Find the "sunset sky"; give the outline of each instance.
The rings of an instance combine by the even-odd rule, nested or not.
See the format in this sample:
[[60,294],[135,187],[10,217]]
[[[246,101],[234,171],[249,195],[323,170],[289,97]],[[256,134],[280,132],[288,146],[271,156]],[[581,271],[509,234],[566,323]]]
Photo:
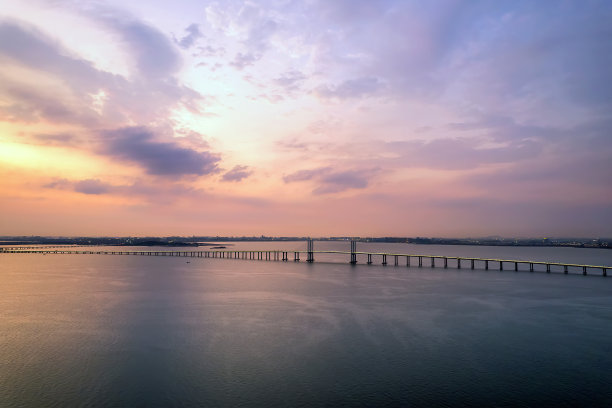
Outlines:
[[138,1],[2,0],[0,7],[0,235],[264,235],[441,236],[612,236],[612,1],[404,1],[343,0],[211,1]]

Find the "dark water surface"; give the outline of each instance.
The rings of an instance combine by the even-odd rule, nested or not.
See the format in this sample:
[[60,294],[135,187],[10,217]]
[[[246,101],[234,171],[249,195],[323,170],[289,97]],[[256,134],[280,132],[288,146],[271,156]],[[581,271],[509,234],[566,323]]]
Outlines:
[[0,407],[51,407],[310,406],[612,406],[612,277],[513,272],[335,264],[129,256],[0,254]]

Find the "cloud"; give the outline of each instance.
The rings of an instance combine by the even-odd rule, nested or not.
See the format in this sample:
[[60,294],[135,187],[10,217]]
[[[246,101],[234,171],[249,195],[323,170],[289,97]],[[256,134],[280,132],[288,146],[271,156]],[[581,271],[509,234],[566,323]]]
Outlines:
[[363,189],[367,187],[369,180],[379,169],[370,169],[346,170],[338,171],[331,167],[321,167],[319,168],[298,171],[283,177],[285,183],[301,182],[313,180],[318,186],[311,192],[316,195],[337,193],[352,189]]
[[307,181],[312,179],[329,173],[333,169],[330,167],[323,167],[319,168],[306,170],[301,170],[285,176],[283,178],[284,182],[287,183],[302,181]]
[[[157,30],[137,21],[112,22],[112,30],[119,31],[129,49],[129,54],[135,56],[140,72],[131,79],[99,70],[89,61],[79,58],[33,26],[9,20],[0,20],[0,59],[35,71],[50,82],[42,86],[18,75],[12,75],[10,70],[0,73],[0,97],[4,96],[11,103],[0,104],[0,116],[5,120],[31,122],[46,120],[51,122],[76,124],[91,127],[100,127],[104,124],[145,123],[159,118],[174,108],[182,106],[193,112],[201,113],[200,105],[204,99],[199,93],[182,85],[172,76],[180,64],[179,58],[168,39]],[[95,95],[105,95],[102,100]]]
[[115,186],[103,182],[98,179],[70,180],[64,178],[60,178],[43,185],[44,188],[47,188],[63,190],[72,190],[81,193],[91,195],[97,195],[106,194],[115,191]]
[[341,192],[350,189],[365,189],[368,185],[368,179],[370,175],[363,171],[359,170],[357,171],[345,171],[330,173],[321,177],[319,186],[313,190],[313,194],[319,195],[320,194],[328,194]]
[[236,69],[241,70],[248,66],[254,65],[254,63],[258,61],[262,56],[257,56],[251,53],[246,53],[244,54],[240,52],[235,55],[234,60],[229,62],[229,65],[234,66]]
[[[4,80],[4,84],[0,84],[0,95],[4,95],[10,102],[4,105],[0,105],[0,119],[7,121],[16,122],[34,123],[43,120],[47,120],[57,123],[67,123],[90,124],[96,122],[94,113],[85,109],[77,107],[56,98],[57,97],[47,90],[33,86],[17,83],[13,83],[9,80]],[[4,79],[1,74],[0,79]]]
[[542,144],[536,140],[522,139],[514,141],[509,141],[500,146],[488,146],[483,141],[460,138],[445,138],[427,142],[423,141],[400,141],[386,143],[386,150],[396,158],[387,160],[400,167],[420,167],[452,170],[473,169],[486,164],[497,163],[513,163],[536,157],[542,150]]
[[293,70],[292,71],[288,71],[273,80],[273,83],[283,88],[286,92],[290,93],[299,89],[301,83],[307,78],[302,72]]
[[59,44],[33,26],[12,20],[0,20],[0,57],[11,59],[29,67],[50,73],[60,77],[67,77],[72,88],[84,92],[95,91],[99,82],[112,82],[116,77],[111,74],[101,72],[94,68],[91,62],[75,57],[70,57],[71,53],[66,50]]
[[51,145],[49,146],[58,145],[62,146],[68,145],[72,145],[76,143],[76,137],[71,134],[60,133],[58,134],[34,134],[26,137],[33,139],[37,144],[46,145]]
[[252,172],[248,166],[237,165],[222,176],[221,181],[226,182],[239,182],[248,177],[252,174]]
[[362,77],[360,78],[347,80],[335,86],[322,85],[315,90],[315,94],[324,98],[336,98],[340,99],[359,98],[372,95],[379,91],[383,86],[377,78],[371,77]]
[[72,186],[72,182],[64,178],[60,178],[62,179],[55,179],[52,181],[48,183],[43,185],[44,188],[60,189],[64,189],[68,188]]
[[88,17],[110,29],[118,36],[129,49],[129,55],[134,61],[139,73],[148,79],[158,79],[170,76],[176,73],[181,65],[181,58],[169,37],[156,28],[124,12],[104,6],[97,6],[86,12]]
[[142,166],[149,174],[165,176],[202,175],[212,174],[218,171],[217,164],[220,160],[219,156],[206,152],[201,152],[180,146],[177,142],[160,142],[155,140],[155,135],[145,127],[128,127],[111,131],[104,132],[105,139],[103,149],[103,153],[120,160],[131,162]]
[[109,185],[106,184],[97,179],[85,179],[87,180],[82,180],[74,183],[74,190],[81,193],[86,194],[90,194],[97,195],[107,193],[109,190]]
[[179,40],[175,40],[178,45],[183,49],[187,49],[192,47],[196,41],[198,39],[203,37],[203,34],[200,32],[198,24],[195,23],[188,26],[185,30],[188,34]]
[[205,57],[211,57],[224,56],[227,50],[223,47],[214,47],[210,45],[206,45],[208,46],[201,46],[197,47],[197,52],[194,56]]

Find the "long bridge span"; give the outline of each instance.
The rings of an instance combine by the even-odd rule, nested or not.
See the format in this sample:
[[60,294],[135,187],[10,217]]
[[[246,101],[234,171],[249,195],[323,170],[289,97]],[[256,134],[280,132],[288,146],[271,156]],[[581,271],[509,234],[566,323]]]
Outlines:
[[336,254],[349,256],[349,263],[354,264],[358,263],[358,257],[364,259],[366,264],[370,265],[377,261],[384,266],[391,263],[395,266],[403,265],[408,266],[429,267],[482,269],[487,270],[491,269],[537,272],[574,274],[607,276],[612,266],[581,264],[541,261],[451,256],[356,251],[356,241],[351,241],[351,251],[314,250],[313,240],[308,240],[307,250],[238,250],[156,251],[141,250],[137,251],[107,250],[79,250],[74,247],[59,248],[55,247],[8,247],[0,248],[0,253],[74,254],[128,255],[147,256],[165,256],[203,258],[241,259],[246,260],[289,261],[300,262],[302,255],[306,255],[306,261],[310,263],[315,261],[315,254]]

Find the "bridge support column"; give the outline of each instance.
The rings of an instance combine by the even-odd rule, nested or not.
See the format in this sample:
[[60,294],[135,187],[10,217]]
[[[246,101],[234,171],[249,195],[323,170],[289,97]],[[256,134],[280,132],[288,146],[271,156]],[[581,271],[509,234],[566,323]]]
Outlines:
[[550,264],[547,264],[546,267],[546,272],[549,273],[551,272],[551,268]]
[[514,265],[514,270],[517,271],[518,271],[518,262],[515,262]]
[[394,266],[398,266],[398,255],[394,255]]
[[421,267],[422,267],[422,258],[420,255],[418,258],[418,266]]
[[410,256],[407,256],[406,259],[406,266],[409,267],[410,267]]
[[485,260],[485,270],[488,270],[489,268],[489,261],[487,260]]
[[388,255],[384,254],[382,256],[382,265],[387,265],[387,256]]
[[460,269],[461,269],[461,260],[462,260],[461,258],[457,258],[457,268]]
[[444,260],[444,268],[446,269],[448,266],[448,258],[445,257]]
[[431,257],[431,267],[434,268],[435,266],[435,258],[433,257]]
[[372,254],[367,254],[367,264],[372,264]]
[[503,271],[503,261],[500,260],[499,263],[499,270],[502,271]]
[[351,264],[355,264],[357,263],[356,246],[356,242],[355,240],[351,240],[351,250],[350,248],[351,255],[350,262]]
[[314,252],[313,254],[314,248],[314,243],[312,239],[308,238],[307,243],[307,262],[311,263],[314,262]]

